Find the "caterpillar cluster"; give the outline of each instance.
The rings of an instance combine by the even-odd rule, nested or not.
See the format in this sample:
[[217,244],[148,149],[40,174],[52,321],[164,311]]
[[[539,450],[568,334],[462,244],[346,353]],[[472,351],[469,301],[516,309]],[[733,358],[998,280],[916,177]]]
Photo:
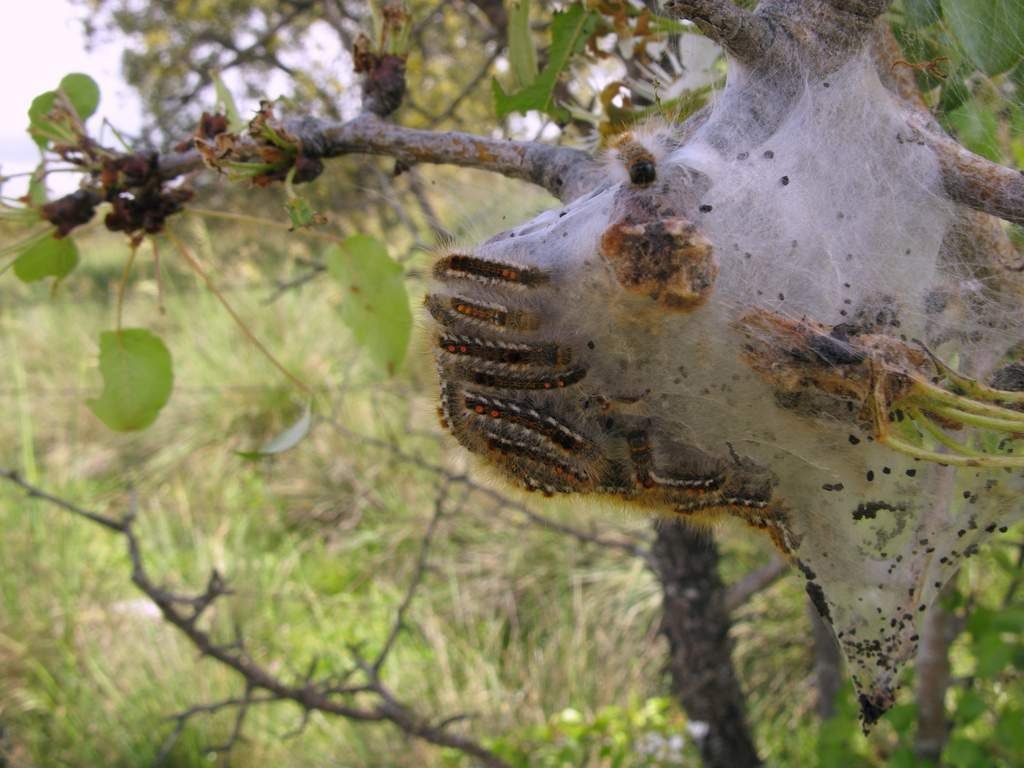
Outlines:
[[626,146],[619,149],[633,182],[622,187],[591,257],[577,264],[545,263],[535,244],[523,245],[513,230],[470,252],[447,252],[434,265],[435,286],[424,302],[436,324],[434,348],[440,383],[439,419],[461,445],[498,467],[511,482],[544,495],[584,493],[609,494],[649,508],[689,517],[732,513],[763,529],[772,515],[772,482],[768,473],[736,455],[718,456],[678,442],[661,430],[643,394],[621,393],[611,350],[647,346],[636,336],[646,331],[635,322],[611,323],[587,338],[587,324],[572,320],[588,316],[587,306],[609,316],[622,300],[663,313],[687,311],[704,301],[716,274],[709,245],[681,211],[664,209],[650,185],[657,176],[654,156],[645,149]]

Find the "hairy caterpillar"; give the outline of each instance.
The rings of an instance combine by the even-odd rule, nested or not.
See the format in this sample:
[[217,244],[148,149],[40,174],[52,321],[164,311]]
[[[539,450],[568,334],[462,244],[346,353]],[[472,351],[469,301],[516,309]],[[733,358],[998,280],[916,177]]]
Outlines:
[[[570,332],[567,279],[575,281],[577,295],[586,283],[566,265],[545,264],[531,248],[520,250],[511,239],[467,253],[446,253],[435,265],[436,290],[426,298],[426,305],[437,324],[436,357],[441,382],[443,422],[462,445],[499,467],[514,483],[549,496],[558,493],[605,493],[676,515],[708,517],[732,512],[762,528],[777,514],[771,507],[772,481],[767,471],[736,455],[716,456],[674,440],[660,428],[645,395],[614,392],[607,376],[591,372],[606,366],[605,349],[630,345],[630,338],[612,329],[593,328],[593,338],[582,338],[579,327]],[[657,177],[655,155],[629,133],[615,147],[632,181],[616,198],[609,224],[601,235],[595,261],[579,265],[606,281],[610,311],[619,294],[623,305],[616,309],[626,314],[652,302],[661,312],[686,312],[700,305],[714,284],[716,269],[709,244],[687,216],[691,215],[649,187]],[[637,351],[649,347],[642,338],[632,340]]]
[[610,148],[608,175],[588,192],[474,247],[441,256],[427,305],[434,319],[442,420],[461,444],[500,469],[510,481],[545,494],[604,494],[684,519],[736,517],[768,534],[806,579],[806,591],[847,655],[865,719],[872,722],[892,703],[899,668],[915,653],[921,615],[967,556],[1021,515],[1024,399],[1004,364],[1023,328],[1016,282],[997,290],[966,231],[964,216],[943,192],[939,164],[865,55],[798,82],[784,102],[751,100],[750,80],[732,81],[703,123],[683,135],[669,129],[626,136]]

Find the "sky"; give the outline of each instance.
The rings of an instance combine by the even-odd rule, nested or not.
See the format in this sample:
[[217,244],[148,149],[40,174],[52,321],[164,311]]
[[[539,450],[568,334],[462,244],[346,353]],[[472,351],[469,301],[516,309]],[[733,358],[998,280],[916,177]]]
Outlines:
[[[23,3],[6,0],[0,34],[0,91],[3,95],[0,110],[0,170],[4,175],[33,170],[39,159],[38,150],[26,132],[28,107],[34,97],[45,91],[54,89],[65,74],[78,71],[88,74],[98,82],[102,93],[98,113],[90,122],[90,128],[105,114],[120,130],[135,132],[141,124],[141,104],[119,75],[121,50],[112,43],[87,53],[80,20],[86,10],[65,0],[33,0]],[[50,183],[51,192],[63,193],[74,188],[75,182],[69,175],[55,175]],[[4,186],[4,196],[22,195],[27,183],[22,179],[15,179]]]

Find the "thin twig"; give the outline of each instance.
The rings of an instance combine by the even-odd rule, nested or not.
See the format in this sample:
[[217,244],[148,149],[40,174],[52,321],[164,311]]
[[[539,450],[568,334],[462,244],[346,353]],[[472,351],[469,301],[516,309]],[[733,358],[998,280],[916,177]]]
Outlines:
[[435,500],[434,511],[422,538],[414,572],[407,587],[403,600],[400,604],[388,635],[378,655],[372,664],[374,671],[379,673],[401,631],[404,627],[406,614],[425,575],[428,561],[429,551],[448,496],[449,483],[445,482],[441,486]]
[[565,523],[553,520],[541,514],[495,489],[479,483],[467,474],[454,472],[417,454],[406,452],[393,443],[372,436],[354,432],[330,417],[320,417],[320,420],[351,440],[370,445],[386,451],[396,459],[434,474],[449,482],[465,486],[495,502],[498,509],[516,512],[535,525],[573,538],[580,542],[622,552],[650,563],[650,552],[642,546],[624,539],[610,538],[595,532],[588,532]]
[[315,279],[327,271],[327,264],[319,263],[315,263],[311,268],[288,280],[283,280],[275,281],[275,290],[260,303],[268,305],[276,301],[286,293],[299,287]]
[[[194,707],[176,716],[175,727],[157,755],[159,763],[165,761],[189,718],[202,712],[213,712],[232,707],[247,708],[252,704],[288,700],[307,710],[323,712],[359,722],[390,722],[404,732],[433,744],[462,751],[488,768],[509,768],[507,763],[477,741],[436,726],[419,716],[384,684],[377,671],[355,649],[353,654],[357,664],[367,678],[366,685],[356,687],[354,691],[374,694],[378,701],[372,705],[358,705],[324,692],[323,688],[307,679],[296,683],[288,683],[255,661],[246,651],[239,632],[236,641],[228,645],[216,644],[210,632],[198,626],[202,611],[195,608],[208,605],[206,595],[215,592],[218,596],[226,592],[219,577],[211,576],[205,592],[194,598],[187,598],[173,593],[155,583],[146,568],[141,544],[134,530],[134,494],[129,513],[120,521],[83,508],[23,480],[16,471],[0,467],[0,477],[16,485],[32,498],[38,498],[123,536],[131,566],[131,578],[136,587],[154,603],[165,620],[181,632],[200,653],[235,671],[245,680],[246,696]],[[234,730],[240,735],[245,713],[238,712]]]
[[112,531],[123,533],[126,529],[124,522],[83,508],[59,497],[53,495],[23,480],[16,470],[0,468],[0,478],[5,479],[21,488],[28,497],[44,500],[78,516],[100,525]]
[[725,597],[726,610],[732,612],[739,608],[755,595],[772,585],[785,574],[788,569],[788,564],[779,556],[773,555],[772,559],[765,565],[749,572],[727,589]]
[[244,321],[227,300],[185,244],[169,230],[164,233],[176,247],[186,262],[204,282],[210,291],[228,313],[245,336],[267,359],[275,368],[306,394],[311,396],[314,394],[312,388],[285,367],[248,327]]

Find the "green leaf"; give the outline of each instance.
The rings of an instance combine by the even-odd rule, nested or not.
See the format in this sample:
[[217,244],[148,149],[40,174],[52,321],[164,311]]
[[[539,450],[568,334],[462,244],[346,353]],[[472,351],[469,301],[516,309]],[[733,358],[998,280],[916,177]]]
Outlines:
[[46,165],[44,159],[36,168],[29,179],[28,192],[29,203],[33,206],[40,207],[47,202],[46,173]]
[[970,150],[995,162],[1001,162],[1002,151],[999,142],[998,134],[999,128],[999,118],[994,112],[973,99],[947,114],[943,120],[944,125],[953,131],[962,144]]
[[64,277],[76,267],[79,261],[78,250],[73,240],[67,237],[59,239],[52,235],[31,245],[17,257],[13,264],[14,273],[22,282],[29,283],[38,281],[51,276],[59,279]]
[[990,768],[993,764],[988,754],[979,744],[962,737],[954,736],[950,740],[942,755],[944,765],[948,765],[952,768]]
[[970,689],[965,689],[961,694],[956,706],[956,719],[959,724],[966,724],[972,722],[988,710],[988,705],[984,699],[975,691]]
[[356,234],[346,239],[342,245],[332,245],[325,254],[329,273],[342,287],[344,295],[339,308],[342,319],[351,330],[355,339],[389,375],[394,375],[404,359],[411,332],[412,318],[401,267],[389,257],[383,244],[370,236]]
[[233,96],[222,80],[219,72],[213,71],[211,74],[211,78],[214,84],[217,102],[218,106],[223,107],[228,120],[228,130],[234,133],[239,133],[245,130],[246,126],[245,122],[241,117]]
[[529,0],[512,0],[509,11],[508,36],[509,58],[512,72],[516,85],[522,88],[532,84],[538,73],[536,54],[529,26],[529,14],[530,4]]
[[96,112],[100,99],[100,90],[97,84],[90,76],[80,73],[72,73],[64,77],[59,84],[59,90],[65,94],[79,117],[83,122]]
[[291,224],[290,231],[303,228],[326,223],[326,218],[321,214],[315,211],[307,200],[301,197],[289,197],[285,203],[285,207],[288,213]]
[[169,398],[173,384],[172,357],[161,339],[145,329],[124,329],[120,331],[108,331],[101,334],[99,364],[105,387],[100,397],[86,402],[90,410],[111,429],[118,431],[139,430],[151,425]]
[[236,451],[236,454],[245,459],[259,459],[278,454],[291,449],[304,439],[309,432],[312,422],[311,418],[312,414],[311,403],[308,402],[298,420],[268,441],[261,447],[254,451]]
[[990,678],[996,676],[1012,659],[1013,649],[1001,640],[997,633],[983,635],[972,644],[972,651],[976,659],[975,675],[982,678]]
[[595,29],[599,16],[579,3],[575,3],[566,10],[555,14],[551,25],[552,41],[548,53],[548,60],[543,70],[530,85],[512,93],[506,93],[496,79],[491,81],[497,116],[502,118],[513,112],[525,113],[531,110],[540,110],[563,122],[569,120],[569,114],[565,109],[554,104],[553,93],[559,75],[567,67],[572,56],[579,52]]
[[989,75],[995,75],[1014,67],[1024,56],[1024,4],[1019,0],[942,0],[942,9],[945,19],[967,53],[977,66]]
[[33,139],[41,149],[47,146],[49,139],[41,135],[51,122],[45,118],[53,107],[58,95],[56,91],[47,91],[34,98],[28,110],[28,115],[30,122],[28,130]]
[[1024,754],[1024,728],[1021,728],[1021,724],[1024,720],[1024,710],[1019,705],[1011,704],[1001,713],[996,724],[995,735],[997,742],[1003,746],[1005,751],[1009,754],[1017,755]]
[[894,751],[886,764],[886,768],[921,768],[921,767],[911,747],[903,746]]
[[917,706],[912,703],[905,703],[894,706],[886,715],[886,721],[899,733],[907,733],[916,720],[917,716]]

